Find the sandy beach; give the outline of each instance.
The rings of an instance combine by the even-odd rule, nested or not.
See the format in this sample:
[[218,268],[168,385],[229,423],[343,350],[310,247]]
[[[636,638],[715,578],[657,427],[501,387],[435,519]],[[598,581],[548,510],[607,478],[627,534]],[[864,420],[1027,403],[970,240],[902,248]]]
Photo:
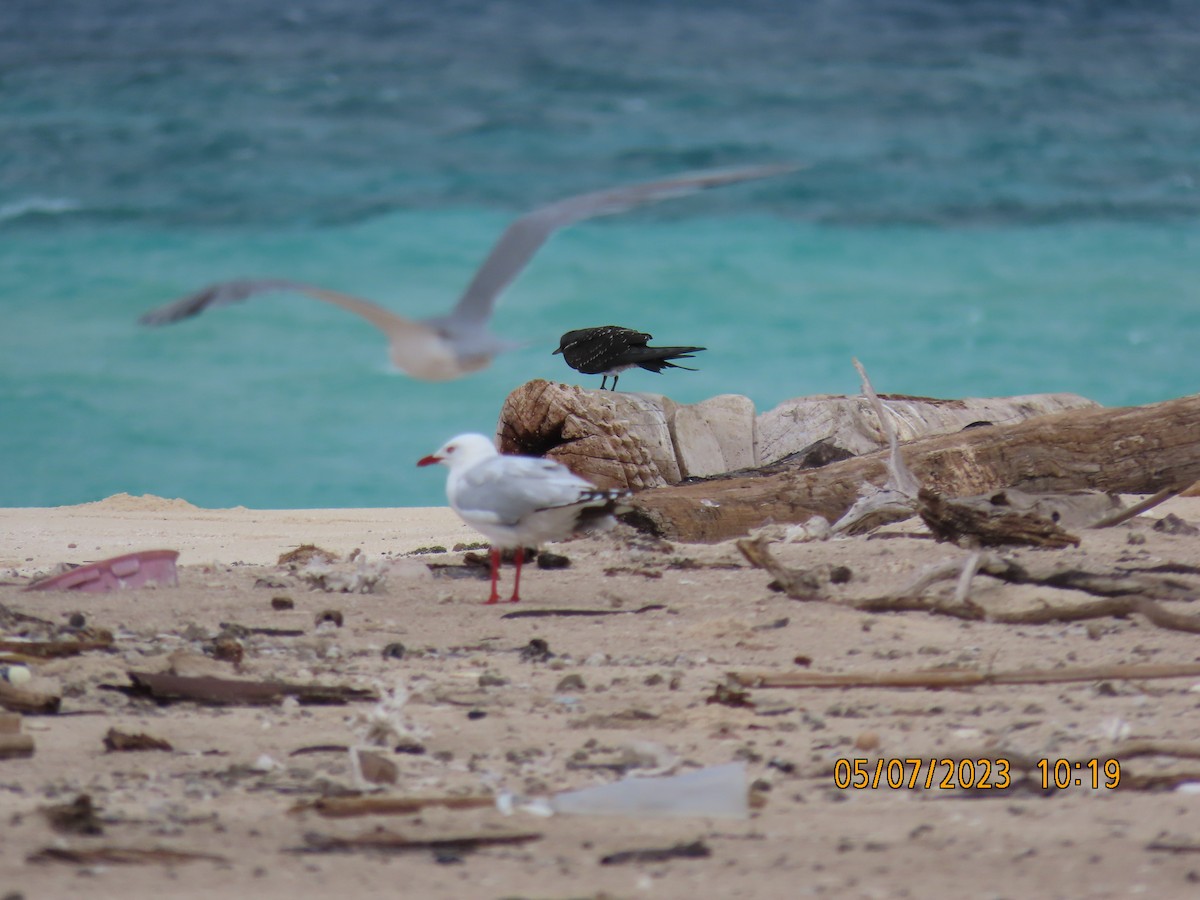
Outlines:
[[[1154,679],[1107,677],[1037,684],[993,683],[954,688],[748,688],[729,674],[1069,671],[1078,668],[1198,663],[1196,636],[1135,615],[1012,625],[915,611],[866,613],[850,603],[895,594],[930,566],[963,558],[967,551],[934,541],[916,519],[865,537],[770,546],[787,566],[840,573],[821,600],[799,602],[769,588],[770,575],[749,566],[733,542],[710,545],[667,544],[626,530],[554,545],[570,566],[526,569],[521,605],[484,606],[487,583],[456,547],[481,540],[446,508],[276,511],[199,509],[181,500],[122,495],[70,508],[0,510],[0,623],[6,635],[63,636],[69,622],[113,635],[110,648],[31,663],[30,689],[63,697],[58,714],[22,716],[34,755],[0,760],[0,897],[204,897],[208,896],[493,898],[708,897],[1186,897],[1200,889],[1200,674]],[[1185,616],[1200,584],[1200,540],[1160,521],[1200,522],[1200,498],[1176,498],[1116,528],[1082,532],[1079,548],[1003,552],[1028,569],[1050,566],[1160,580],[1172,597],[1160,605]],[[527,800],[624,779],[667,778],[726,763],[743,763],[751,807],[746,816],[536,815]],[[378,699],[215,706],[128,696],[133,671],[367,690]],[[30,580],[56,568],[159,547],[179,551],[179,586],[99,593],[23,591]],[[980,575],[969,599],[988,612],[1096,600],[1080,591],[1008,583]],[[421,810],[333,817],[316,801],[357,797],[435,801]],[[171,749],[110,752],[104,742],[111,729],[164,741]],[[330,562],[278,565],[279,556],[308,543],[338,556]],[[89,797],[93,815],[55,823],[52,810]],[[839,788],[857,759],[878,786]],[[1117,759],[1121,782],[1112,788],[1103,766]],[[895,760],[905,783],[888,786]],[[929,591],[949,597],[952,581]]]

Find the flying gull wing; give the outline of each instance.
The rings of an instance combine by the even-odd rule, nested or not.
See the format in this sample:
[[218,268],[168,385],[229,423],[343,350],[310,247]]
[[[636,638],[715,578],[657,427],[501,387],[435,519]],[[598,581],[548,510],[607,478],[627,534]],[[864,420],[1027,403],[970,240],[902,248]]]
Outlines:
[[414,328],[425,329],[417,323],[396,314],[372,302],[346,294],[299,282],[277,279],[239,279],[212,284],[197,292],[146,313],[139,318],[138,323],[149,326],[158,326],[172,323],[198,315],[206,310],[238,303],[260,293],[283,291],[299,292],[336,305],[362,317],[391,337]]
[[484,322],[490,317],[496,299],[529,262],[536,252],[555,231],[585,219],[622,212],[644,204],[687,195],[705,189],[741,181],[763,178],[793,171],[801,167],[793,163],[744,167],[704,172],[577,195],[536,209],[518,218],[503,233],[457,303],[449,318],[464,321]]

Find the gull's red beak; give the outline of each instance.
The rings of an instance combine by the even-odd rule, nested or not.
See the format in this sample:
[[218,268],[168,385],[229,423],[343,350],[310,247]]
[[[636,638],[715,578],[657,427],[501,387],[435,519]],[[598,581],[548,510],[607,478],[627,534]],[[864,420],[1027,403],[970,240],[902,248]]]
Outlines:
[[435,455],[428,455],[417,461],[417,466],[420,467],[440,463],[442,458]]

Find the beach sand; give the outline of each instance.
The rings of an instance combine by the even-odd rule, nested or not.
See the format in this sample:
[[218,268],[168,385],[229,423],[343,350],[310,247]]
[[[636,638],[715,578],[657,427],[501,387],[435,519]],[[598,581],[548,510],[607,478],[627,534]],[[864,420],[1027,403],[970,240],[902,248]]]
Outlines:
[[[730,672],[888,673],[951,667],[993,672],[1097,665],[1195,663],[1200,657],[1196,635],[1155,627],[1141,616],[1039,625],[1003,625],[914,612],[864,613],[837,602],[895,592],[931,564],[962,558],[966,551],[933,541],[916,519],[873,536],[772,547],[788,566],[845,565],[850,580],[831,589],[834,602],[800,602],[768,589],[769,576],[748,566],[732,542],[708,546],[660,543],[625,531],[555,545],[570,567],[525,570],[522,605],[483,606],[487,588],[450,548],[481,539],[446,509],[257,511],[197,509],[184,501],[122,495],[73,508],[0,510],[0,605],[62,626],[75,613],[116,636],[112,649],[36,664],[30,688],[63,693],[61,714],[23,717],[35,755],[0,762],[0,896],[9,897],[516,897],[1184,897],[1200,891],[1200,796],[1190,788],[1136,789],[1138,777],[1200,770],[1200,760],[1138,755],[1136,740],[1200,743],[1200,676],[1138,681],[1110,678],[1040,685],[991,685],[955,690],[860,688],[753,689],[720,694]],[[761,803],[747,818],[561,815],[437,808],[406,814],[327,818],[297,805],[364,787],[349,749],[371,747],[397,767],[397,782],[375,790],[384,797],[553,793],[635,776],[741,761]],[[1007,552],[1021,563],[1168,575],[1196,596],[1200,538],[1154,530],[1167,514],[1200,523],[1200,498],[1177,498],[1122,526],[1084,533],[1079,549]],[[179,671],[367,688],[382,694],[381,703],[212,707],[134,699],[104,686],[128,686],[128,671],[160,672]],[[54,568],[157,547],[180,550],[179,586],[107,593],[23,592],[30,578]],[[355,837],[379,828],[417,840],[534,832],[528,843],[401,852],[315,852],[319,837]],[[303,543],[340,554],[333,571],[384,578],[372,593],[326,593],[275,560]],[[1044,789],[1016,756],[1051,761],[1119,760],[1125,787]],[[918,787],[839,789],[834,778],[855,760],[922,760]],[[1014,760],[1008,790],[941,786],[947,767],[924,789],[930,760]],[[980,575],[970,597],[991,610],[1089,599],[1076,592],[1008,585]],[[89,848],[154,849],[214,857],[130,863],[33,859]],[[90,796],[102,834],[55,832],[42,810]],[[301,632],[292,637],[232,630],[245,653],[240,668],[205,655],[226,625]],[[112,729],[167,740],[171,751],[106,752],[103,737]],[[691,858],[603,862],[611,853],[694,844]],[[513,610],[605,610],[609,615],[504,619]],[[538,661],[521,652],[537,638],[554,656]],[[343,625],[315,621],[330,609],[342,613]]]

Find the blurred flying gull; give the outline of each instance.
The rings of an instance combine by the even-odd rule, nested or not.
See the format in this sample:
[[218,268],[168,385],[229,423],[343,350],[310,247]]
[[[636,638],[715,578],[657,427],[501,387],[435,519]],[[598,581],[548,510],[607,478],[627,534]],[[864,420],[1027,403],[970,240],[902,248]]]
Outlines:
[[614,525],[613,514],[628,491],[599,489],[558,462],[542,458],[499,454],[492,441],[484,435],[468,433],[454,437],[434,453],[418,460],[418,467],[441,463],[449,469],[446,487],[448,500],[458,516],[491,540],[491,592],[487,604],[499,602],[497,587],[501,549],[514,549],[516,570],[512,596],[508,602],[518,602],[520,574],[525,547],[538,547],[545,542],[559,540],[577,533],[603,530]]
[[450,313],[419,320],[408,319],[364,299],[301,282],[284,279],[239,279],[211,284],[200,291],[145,313],[138,321],[144,325],[155,326],[177,322],[212,308],[238,303],[256,294],[271,291],[299,292],[336,305],[366,319],[387,335],[391,362],[398,369],[415,378],[434,381],[454,379],[488,366],[496,355],[521,345],[501,338],[487,330],[495,302],[543,244],[556,230],[589,218],[618,213],[648,203],[679,197],[712,187],[793,172],[800,166],[781,164],[706,171],[578,195],[532,210],[508,225]]
[[612,391],[616,389],[620,373],[636,366],[659,374],[665,368],[677,368],[696,371],[685,366],[678,365],[670,360],[689,358],[695,353],[707,349],[699,346],[650,347],[646,344],[654,336],[616,325],[609,325],[569,331],[562,336],[559,347],[552,354],[562,354],[568,365],[583,374],[603,374],[601,390],[605,389],[608,377],[613,377]]

